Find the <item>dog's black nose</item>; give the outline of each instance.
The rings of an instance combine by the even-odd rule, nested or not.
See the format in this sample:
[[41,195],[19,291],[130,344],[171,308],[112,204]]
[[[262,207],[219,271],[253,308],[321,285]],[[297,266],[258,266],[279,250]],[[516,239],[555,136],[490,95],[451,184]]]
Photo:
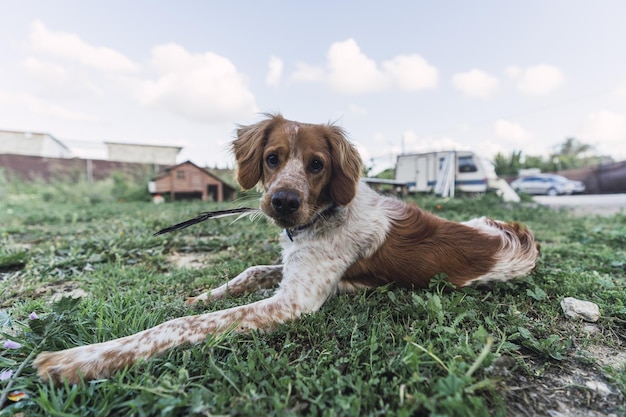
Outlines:
[[278,214],[283,215],[289,215],[295,213],[299,209],[301,202],[300,196],[296,192],[280,190],[273,194],[271,199],[271,203],[274,208]]

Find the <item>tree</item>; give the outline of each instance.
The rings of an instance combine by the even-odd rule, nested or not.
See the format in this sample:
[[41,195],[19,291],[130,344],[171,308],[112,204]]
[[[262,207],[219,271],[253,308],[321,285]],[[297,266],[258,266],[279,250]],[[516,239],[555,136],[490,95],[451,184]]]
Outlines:
[[499,152],[495,155],[494,162],[495,170],[497,175],[517,175],[522,165],[521,158],[522,160],[522,151],[515,151],[515,150],[511,152],[510,158]]
[[592,155],[588,154],[593,150],[593,146],[579,141],[576,138],[570,137],[563,142],[554,147],[555,151],[546,158],[536,155],[522,155],[522,151],[513,150],[510,156],[506,156],[501,153],[496,154],[494,161],[495,168],[498,175],[518,175],[520,169],[525,168],[538,168],[543,172],[553,172],[568,169],[572,169],[593,166],[603,163],[612,162],[612,158],[606,156]]
[[525,157],[524,168],[538,168],[543,171],[544,171],[546,167],[546,163],[543,158],[542,156],[534,155],[529,155]]
[[556,152],[550,156],[550,161],[555,165],[553,170],[561,170],[585,167],[587,161],[582,156],[593,149],[593,146],[583,143],[572,137],[569,137],[562,143],[556,146]]

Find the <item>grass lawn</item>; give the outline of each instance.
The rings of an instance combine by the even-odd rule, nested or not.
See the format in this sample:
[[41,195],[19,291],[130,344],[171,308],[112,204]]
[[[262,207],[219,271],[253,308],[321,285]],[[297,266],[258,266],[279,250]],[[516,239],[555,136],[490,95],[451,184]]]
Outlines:
[[[268,295],[260,294],[226,299],[201,307],[186,307],[184,298],[221,284],[250,265],[279,262],[278,230],[264,220],[212,220],[176,233],[153,237],[155,231],[219,206],[192,202],[155,205],[149,203],[85,200],[13,190],[0,195],[0,342],[18,342],[20,348],[0,347],[0,389],[4,394],[0,415],[47,416],[171,416],[251,415],[374,416],[446,415],[463,416],[547,415],[550,410],[568,415],[626,414],[626,215],[577,217],[540,207],[502,204],[495,196],[450,200],[419,196],[417,203],[443,217],[459,221],[482,215],[527,223],[541,244],[542,256],[534,275],[486,288],[449,291],[443,281],[436,279],[430,289],[413,292],[389,287],[334,297],[318,312],[267,333],[231,334],[216,338],[208,337],[205,343],[177,348],[162,356],[138,364],[112,378],[71,386],[53,387],[40,381],[31,365],[35,354],[43,350],[57,350],[129,335],[172,318],[239,305]],[[559,302],[568,295],[599,304],[603,316],[594,325],[564,317]]]

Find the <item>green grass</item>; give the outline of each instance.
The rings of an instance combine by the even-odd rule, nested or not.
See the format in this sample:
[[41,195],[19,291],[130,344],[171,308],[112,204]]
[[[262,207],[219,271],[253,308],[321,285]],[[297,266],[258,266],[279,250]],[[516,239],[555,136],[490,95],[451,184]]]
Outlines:
[[[569,400],[596,398],[576,375],[583,374],[608,383],[615,391],[609,399],[586,405],[597,411],[625,413],[624,359],[607,366],[591,354],[598,347],[623,354],[626,337],[626,215],[577,217],[544,208],[503,204],[493,196],[452,200],[418,196],[418,204],[445,218],[459,221],[482,215],[523,222],[533,229],[542,247],[542,257],[534,275],[492,287],[449,291],[445,282],[436,279],[429,290],[413,292],[389,287],[332,298],[316,313],[267,333],[233,334],[211,338],[201,345],[181,347],[116,374],[113,378],[72,386],[52,387],[39,380],[32,366],[33,355],[42,350],[57,350],[132,334],[171,318],[238,305],[263,297],[259,294],[221,300],[202,308],[185,306],[184,298],[224,282],[251,265],[278,262],[278,230],[264,221],[216,219],[176,233],[153,237],[155,231],[218,206],[193,202],[153,205],[149,203],[77,198],[66,204],[48,195],[7,190],[0,203],[0,339],[22,343],[19,349],[0,349],[0,371],[11,370],[14,376],[0,383],[0,390],[28,394],[20,402],[5,400],[0,415],[56,416],[83,415],[105,416],[308,415],[388,416],[433,415],[469,416],[510,415],[521,407],[539,413],[555,408],[555,389],[566,390]],[[598,303],[603,316],[590,333],[583,323],[564,318],[559,302],[568,295]],[[190,254],[206,261],[200,268],[178,268],[168,258],[174,254]],[[78,288],[88,294],[79,300],[60,298]],[[537,392],[540,404],[531,405],[524,393]],[[559,378],[570,374],[573,379],[559,382]],[[33,310],[40,318],[33,320],[28,317]]]

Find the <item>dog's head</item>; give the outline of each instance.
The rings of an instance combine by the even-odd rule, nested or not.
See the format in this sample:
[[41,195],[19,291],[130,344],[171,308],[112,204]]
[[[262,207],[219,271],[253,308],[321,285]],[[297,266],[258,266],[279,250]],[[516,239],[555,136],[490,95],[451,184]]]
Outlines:
[[237,132],[237,138],[233,143],[233,150],[238,165],[237,180],[243,189],[251,189],[260,182],[265,192],[261,204],[261,209],[281,227],[291,228],[307,224],[322,210],[333,204],[346,205],[351,202],[355,195],[361,171],[361,159],[355,148],[348,141],[342,128],[329,124],[307,124],[286,120],[280,115],[268,115],[267,119],[253,125],[240,127]]

